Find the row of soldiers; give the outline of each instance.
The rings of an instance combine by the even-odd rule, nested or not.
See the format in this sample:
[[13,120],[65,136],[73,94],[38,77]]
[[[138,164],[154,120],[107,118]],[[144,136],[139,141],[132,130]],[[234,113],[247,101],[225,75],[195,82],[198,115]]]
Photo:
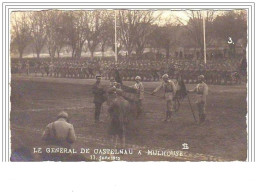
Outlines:
[[192,62],[188,61],[166,60],[156,61],[144,60],[122,61],[116,63],[111,60],[101,60],[89,61],[77,60],[75,61],[62,59],[58,61],[37,61],[32,64],[28,61],[12,63],[12,73],[19,73],[34,74],[37,76],[47,76],[61,78],[78,78],[83,79],[94,78],[96,74],[101,74],[106,79],[114,78],[117,71],[124,81],[129,80],[135,80],[135,76],[140,76],[143,81],[156,81],[160,80],[161,76],[166,73],[172,78],[173,78],[177,71],[183,76],[185,83],[196,83],[197,75],[205,74],[205,79],[208,84],[239,84],[241,81],[240,75],[238,69],[238,62],[229,60],[221,62],[209,62],[206,66],[200,61],[196,61]]

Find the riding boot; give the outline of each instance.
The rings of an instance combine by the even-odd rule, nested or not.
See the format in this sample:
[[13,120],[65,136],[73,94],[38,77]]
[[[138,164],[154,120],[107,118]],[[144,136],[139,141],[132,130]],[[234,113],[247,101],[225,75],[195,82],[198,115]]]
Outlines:
[[203,123],[202,122],[202,116],[203,115],[199,114],[199,124]]
[[168,123],[171,119],[172,112],[170,111],[168,111],[168,115],[167,119]]
[[200,124],[204,122],[205,121],[205,117],[204,114],[200,114],[199,117],[199,122]]
[[206,118],[206,114],[202,114],[202,122],[204,122]]
[[169,116],[169,111],[166,111],[166,118],[161,121],[167,122],[166,121],[168,120]]

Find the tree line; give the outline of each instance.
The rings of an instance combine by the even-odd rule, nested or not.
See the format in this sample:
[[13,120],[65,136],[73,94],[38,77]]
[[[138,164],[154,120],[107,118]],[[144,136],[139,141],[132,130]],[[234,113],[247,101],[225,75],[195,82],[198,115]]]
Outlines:
[[61,51],[65,48],[70,48],[71,58],[80,58],[83,52],[90,52],[92,59],[96,50],[100,50],[103,57],[105,52],[110,47],[114,52],[115,26],[115,13],[116,11],[117,31],[117,48],[118,54],[122,49],[127,52],[128,59],[134,53],[138,58],[142,57],[146,48],[152,48],[158,51],[162,49],[166,50],[166,56],[169,57],[170,51],[181,45],[199,48],[203,51],[203,17],[205,17],[206,25],[206,38],[207,46],[211,44],[214,40],[220,39],[227,42],[228,37],[232,37],[235,44],[241,39],[244,40],[246,47],[247,37],[247,13],[243,10],[218,12],[216,11],[185,11],[185,21],[181,18],[175,17],[163,19],[162,11],[142,10],[84,10],[74,11],[49,10],[45,11],[21,12],[13,12],[11,15],[11,50],[18,53],[20,58],[22,58],[25,50],[28,46],[32,46],[33,50],[39,58],[43,48],[46,47],[51,58],[60,57]]

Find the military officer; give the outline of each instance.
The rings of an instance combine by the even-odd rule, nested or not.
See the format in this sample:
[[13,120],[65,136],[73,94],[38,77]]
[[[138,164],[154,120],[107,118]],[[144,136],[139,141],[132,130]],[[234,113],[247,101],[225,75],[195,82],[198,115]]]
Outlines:
[[63,147],[70,148],[71,144],[75,142],[76,141],[76,137],[73,125],[69,123],[68,114],[65,112],[63,111],[59,113],[57,117],[57,120],[47,125],[46,129],[43,134],[42,139],[48,142],[49,144]]
[[198,82],[199,82],[195,88],[191,90],[187,91],[189,92],[198,94],[197,95],[197,99],[196,104],[198,109],[199,115],[199,123],[201,123],[205,121],[206,117],[205,109],[206,105],[206,101],[208,93],[208,86],[204,81],[204,75],[200,75],[199,77],[198,75]]
[[93,101],[95,105],[95,123],[100,122],[100,114],[102,106],[102,105],[105,101],[106,100],[105,91],[103,85],[101,83],[101,75],[97,75],[96,78],[96,83],[93,85],[92,90],[92,91],[94,95],[94,99]]
[[164,120],[163,121],[165,122],[170,120],[172,113],[172,112],[176,111],[174,109],[174,96],[176,92],[176,87],[173,81],[171,80],[169,80],[169,78],[168,74],[165,74],[162,76],[163,82],[152,92],[152,96],[154,94],[162,88],[164,89],[164,95],[166,102],[166,116]]
[[136,76],[135,80],[136,82],[133,87],[137,90],[138,95],[137,108],[137,117],[141,115],[139,114],[142,114],[143,110],[143,106],[144,92],[144,87],[142,81],[141,83],[141,78],[140,76]]

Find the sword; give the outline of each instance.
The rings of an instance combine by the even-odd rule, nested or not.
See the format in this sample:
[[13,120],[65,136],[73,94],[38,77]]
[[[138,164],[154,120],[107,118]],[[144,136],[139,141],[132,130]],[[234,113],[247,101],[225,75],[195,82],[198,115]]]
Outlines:
[[194,111],[191,104],[189,96],[189,93],[187,96],[190,107],[192,113],[194,118],[195,122],[197,122]]

